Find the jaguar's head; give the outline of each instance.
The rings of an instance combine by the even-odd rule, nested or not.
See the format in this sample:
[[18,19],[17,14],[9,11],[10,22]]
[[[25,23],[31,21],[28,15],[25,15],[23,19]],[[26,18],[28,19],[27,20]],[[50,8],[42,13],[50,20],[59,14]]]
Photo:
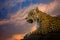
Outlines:
[[26,19],[28,23],[33,23],[35,20],[36,22],[36,20],[38,17],[38,13],[39,11],[37,7],[36,9],[32,9],[28,14],[28,16],[24,19]]

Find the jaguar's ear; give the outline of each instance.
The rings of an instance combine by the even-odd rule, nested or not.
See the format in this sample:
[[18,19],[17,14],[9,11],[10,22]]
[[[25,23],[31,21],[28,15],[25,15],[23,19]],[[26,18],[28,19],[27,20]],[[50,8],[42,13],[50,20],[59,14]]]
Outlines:
[[38,14],[39,10],[38,7],[36,7],[36,11]]

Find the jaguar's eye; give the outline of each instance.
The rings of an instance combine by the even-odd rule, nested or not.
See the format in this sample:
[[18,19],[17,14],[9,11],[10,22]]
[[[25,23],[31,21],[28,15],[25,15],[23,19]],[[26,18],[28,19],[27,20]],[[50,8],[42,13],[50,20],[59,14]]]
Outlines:
[[30,19],[28,20],[27,21],[27,22],[32,23],[34,22],[32,21],[34,20]]

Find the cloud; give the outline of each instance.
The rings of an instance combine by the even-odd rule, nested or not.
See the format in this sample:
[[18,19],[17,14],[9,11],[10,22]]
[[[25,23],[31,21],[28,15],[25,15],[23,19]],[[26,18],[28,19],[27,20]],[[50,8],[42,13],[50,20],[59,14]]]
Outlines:
[[18,3],[20,3],[25,1],[27,0],[5,0],[4,3],[2,1],[0,4],[1,7],[0,8],[2,7],[6,7],[9,6],[7,7],[12,7],[16,5]]
[[2,25],[10,22],[8,21],[2,20],[4,21],[0,21],[0,25]]
[[0,34],[2,38],[0,38],[1,39],[6,39],[12,37],[10,36],[14,36],[14,34],[23,34],[27,33],[31,31],[32,26],[28,24],[26,24],[20,25],[22,24],[18,25],[20,24],[15,25],[13,22],[11,24],[10,22],[2,25],[0,25]]
[[15,0],[18,2],[23,2],[27,0],[25,0]]
[[31,31],[35,31],[36,29],[36,25],[34,25],[31,29]]
[[55,0],[50,3],[48,4],[39,4],[38,7],[41,11],[45,12],[53,16],[58,15],[60,14],[60,10],[59,12],[60,8],[60,0]]
[[0,2],[0,19],[7,19],[11,16],[7,17],[9,14],[13,14],[18,11],[21,7],[21,3],[27,1],[25,0],[2,0],[4,1]]
[[16,35],[11,35],[13,36],[5,40],[18,40],[23,39],[24,34],[14,34]]
[[10,0],[5,2],[5,6],[13,7],[14,6],[18,3],[20,3],[25,1],[27,0]]

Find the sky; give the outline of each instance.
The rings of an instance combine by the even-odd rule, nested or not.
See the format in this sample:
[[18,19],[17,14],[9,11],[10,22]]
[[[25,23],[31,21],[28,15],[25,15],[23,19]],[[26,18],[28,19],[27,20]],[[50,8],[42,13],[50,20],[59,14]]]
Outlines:
[[28,12],[29,11],[34,8],[38,7],[39,10],[48,14],[52,16],[56,16],[60,14],[60,0],[0,0],[0,40],[15,40],[15,39],[19,40],[23,38],[25,34],[30,32],[36,30],[35,23],[31,24],[27,23],[25,19],[23,19],[27,16]]

